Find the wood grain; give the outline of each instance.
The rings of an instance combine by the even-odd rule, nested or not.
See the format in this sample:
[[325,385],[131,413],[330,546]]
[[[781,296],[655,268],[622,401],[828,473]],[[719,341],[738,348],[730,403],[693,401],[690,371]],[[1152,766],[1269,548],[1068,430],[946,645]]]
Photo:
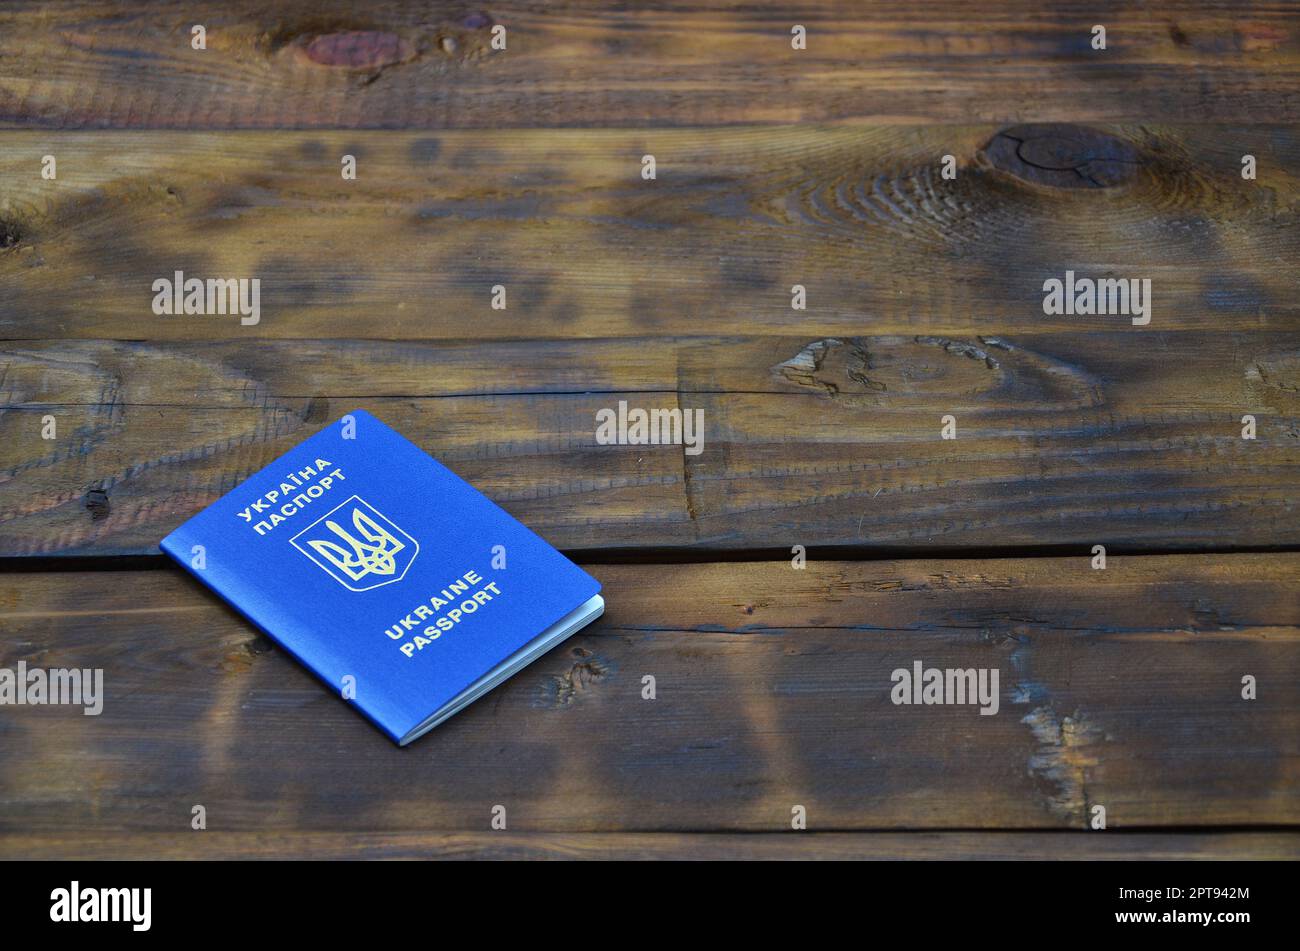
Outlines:
[[[909,551],[1106,544],[1115,549],[1246,548],[1300,543],[1300,334],[1156,332],[1135,348],[1124,335],[1099,333],[962,336],[664,338],[463,343],[352,341],[264,341],[254,348],[241,343],[21,342],[0,346],[0,556],[155,554],[162,536],[325,424],[360,406],[378,415],[566,550],[784,548],[795,544]],[[597,412],[619,404],[703,411],[704,440],[698,456],[677,445],[597,445]],[[957,440],[939,438],[944,413],[957,419]],[[1256,416],[1257,439],[1241,439],[1244,414]],[[57,424],[56,439],[41,438],[47,415]]]
[[[594,566],[609,604],[606,617],[413,746],[400,751],[220,602],[178,571],[17,573],[0,577],[0,665],[104,667],[106,701],[99,718],[65,707],[10,707],[0,719],[0,829],[22,853],[47,836],[126,834],[187,834],[192,804],[206,805],[209,835],[486,832],[491,806],[506,804],[512,833],[788,831],[792,805],[806,806],[812,832],[900,829],[1077,829],[1103,803],[1110,830],[1285,825],[1300,820],[1300,555],[1114,557],[1104,572],[1090,569],[1088,558],[809,563],[802,572],[785,563]],[[1001,671],[1001,712],[984,717],[972,706],[894,706],[890,670],[916,661],[934,666],[991,667]],[[1258,700],[1239,697],[1244,674],[1258,677]],[[657,700],[642,700],[642,677],[656,677]],[[1294,850],[1293,838],[1277,838],[1260,851]]]
[[[1110,331],[1141,348],[1160,330],[1296,331],[1300,326],[1300,140],[1294,127],[1056,125],[901,128],[871,126],[629,131],[601,130],[414,133],[12,133],[0,157],[0,336],[11,339],[518,339],[700,334],[997,334],[1015,331]],[[1134,328],[1128,316],[1045,316],[1043,284],[1070,269],[1082,276],[1152,280],[1151,325]],[[156,316],[152,283],[179,270],[188,277],[259,279],[262,311],[257,326],[242,326],[237,316]],[[342,180],[340,156],[358,157],[358,180]],[[1241,155],[1255,155],[1259,178],[1241,179]],[[656,180],[641,180],[641,156],[656,155]],[[58,180],[40,178],[44,155],[56,156]],[[795,283],[808,289],[805,311],[790,306]],[[943,180],[939,163],[954,155],[958,178]],[[492,309],[492,287],[506,287],[506,309]]]
[[450,833],[336,832],[300,831],[239,833],[207,830],[200,832],[45,835],[0,834],[0,857],[6,860],[261,859],[328,860],[713,860],[1041,860],[1175,860],[1295,860],[1300,857],[1300,834],[1292,832],[1091,833],[1077,832],[775,832],[768,834],[738,833],[519,833],[507,831]]
[[[862,4],[842,0],[736,6],[723,0],[628,5],[596,0],[536,3],[503,0],[487,5],[381,0],[360,6],[347,0],[297,0],[279,3],[14,2],[0,10],[0,122],[61,128],[478,128],[818,122],[863,118],[878,122],[1169,120],[1294,121],[1300,116],[1300,16],[1292,5],[1204,0],[1147,5],[1013,2],[986,4],[923,0]],[[791,49],[791,28],[798,22],[808,30],[807,50]],[[191,49],[191,27],[198,22],[207,28],[207,50]],[[1091,27],[1099,22],[1107,28],[1107,49],[1091,49]],[[492,50],[489,41],[496,25],[507,28],[507,50]]]
[[[0,726],[0,858],[1300,858],[1300,154],[1300,8],[1219,0],[1130,5],[814,0],[795,8],[701,0],[672,4],[295,0],[278,4],[71,1],[0,6],[0,236],[0,555],[15,572],[0,575],[0,665],[104,667],[109,698],[101,718],[64,708],[5,707]],[[140,570],[161,536],[328,421],[360,406],[389,421],[561,547],[580,553],[605,585],[608,616],[409,749],[399,751],[230,610],[175,569]],[[913,662],[1000,670],[1002,710],[892,705],[889,672]],[[1043,282],[1065,273],[1152,280],[1153,321],[1043,314]],[[705,451],[595,444],[595,412],[618,405],[704,410]],[[259,279],[262,318],[155,316],[151,283],[180,269],[189,277]],[[32,556],[91,556],[102,571],[31,571]],[[807,570],[778,561],[752,559],[810,545]],[[810,833],[789,832],[791,805],[808,807]],[[1108,832],[1084,832],[1095,804],[1107,806]],[[487,831],[495,803],[508,805],[509,832]],[[1095,543],[1112,550],[1106,571],[1088,568]],[[193,804],[208,808],[209,830],[189,831]],[[1239,698],[1245,673],[1259,677],[1259,700]],[[808,27],[808,50],[789,48],[793,23]],[[958,440],[939,440],[942,415],[956,416]],[[1106,25],[1108,49],[1089,48],[1092,24]],[[341,156],[357,157],[357,181],[340,178]],[[207,50],[190,48],[192,24],[207,27]],[[1023,549],[1077,556],[993,559]],[[1257,157],[1258,180],[1240,178],[1244,154]],[[656,676],[658,700],[641,700],[643,675]],[[1256,416],[1258,439],[1241,439],[1242,415]],[[807,310],[791,309],[793,284],[807,287]],[[903,553],[922,560],[826,561]]]

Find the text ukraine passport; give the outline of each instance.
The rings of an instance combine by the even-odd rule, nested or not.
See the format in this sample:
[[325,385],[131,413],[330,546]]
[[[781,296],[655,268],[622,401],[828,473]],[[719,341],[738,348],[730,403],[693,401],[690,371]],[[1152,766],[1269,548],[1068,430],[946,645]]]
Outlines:
[[598,582],[463,480],[369,413],[357,410],[312,436],[172,532],[160,542],[162,548],[402,745],[423,734],[602,613]]

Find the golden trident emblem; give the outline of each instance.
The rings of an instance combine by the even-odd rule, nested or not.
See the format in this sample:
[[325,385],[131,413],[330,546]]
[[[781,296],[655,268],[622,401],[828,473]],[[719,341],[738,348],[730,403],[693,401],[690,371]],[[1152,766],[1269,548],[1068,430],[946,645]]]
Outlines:
[[350,546],[350,551],[338,544],[324,540],[309,540],[308,544],[319,554],[345,573],[355,582],[369,574],[392,575],[396,573],[397,564],[394,556],[405,548],[405,544],[388,532],[360,509],[355,508],[352,515],[352,526],[364,537],[365,542],[352,535],[333,520],[326,520],[325,524],[337,537]]

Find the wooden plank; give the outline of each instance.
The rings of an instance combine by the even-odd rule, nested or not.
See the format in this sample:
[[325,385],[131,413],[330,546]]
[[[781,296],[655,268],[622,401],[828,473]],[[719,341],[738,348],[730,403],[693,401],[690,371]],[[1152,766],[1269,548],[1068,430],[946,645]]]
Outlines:
[[[910,829],[1085,829],[1094,805],[1106,806],[1108,830],[1300,824],[1300,554],[1112,558],[1105,570],[1091,570],[1087,558],[870,562],[757,563],[595,566],[610,607],[603,619],[419,742],[400,751],[216,599],[177,570],[28,573],[0,575],[0,666],[103,667],[105,701],[97,718],[70,707],[7,707],[0,719],[0,829],[22,854],[70,836],[153,833],[188,836],[192,805],[205,805],[209,835],[311,831],[421,834],[486,832],[492,805],[504,804],[511,832],[789,831],[792,806],[806,806],[811,831]],[[919,660],[928,666],[998,668],[1000,710],[984,717],[972,706],[901,706],[890,703],[891,671]],[[1241,678],[1258,677],[1258,700],[1241,699]],[[656,700],[642,700],[644,676],[655,676]]]
[[[521,339],[695,334],[934,335],[1110,330],[1142,349],[1162,330],[1293,331],[1300,327],[1300,279],[1294,266],[1300,195],[1300,138],[1295,127],[1053,125],[899,128],[863,126],[692,130],[572,130],[421,133],[15,133],[6,135],[0,167],[0,337],[12,339]],[[1129,316],[1045,315],[1043,283],[1069,270],[1083,277],[1151,280],[1151,324],[1135,328]],[[181,271],[189,278],[259,280],[258,324],[242,325],[239,316],[155,316],[153,283]],[[1250,153],[1258,162],[1258,181],[1241,179],[1241,156]],[[358,180],[342,180],[340,155],[358,158]],[[957,179],[942,179],[939,162],[948,153],[957,160]],[[43,155],[56,156],[58,180],[41,179]],[[640,178],[645,153],[657,156],[655,181]],[[792,310],[793,285],[807,288],[806,310]],[[492,309],[495,285],[506,287],[506,309]]]
[[1300,832],[1159,833],[987,832],[769,833],[519,833],[506,831],[447,833],[220,832],[208,830],[201,833],[111,833],[31,836],[0,834],[0,857],[6,860],[271,859],[352,860],[360,859],[517,860],[953,860],[1295,860],[1300,857]]
[[[1297,497],[1300,474],[1300,334],[1154,332],[1137,347],[1122,333],[1058,333],[942,338],[929,336],[668,338],[462,343],[311,341],[176,343],[23,341],[0,348],[0,556],[156,554],[159,538],[326,423],[358,407],[370,410],[449,465],[554,543],[571,550],[844,546],[884,552],[1100,544],[1127,550],[1285,546],[1300,543]],[[596,440],[597,413],[625,401],[632,407],[701,410],[704,436],[697,455],[678,445],[601,445]],[[939,438],[944,414],[957,420],[957,440]],[[1244,414],[1256,416],[1257,439],[1241,439]],[[46,416],[55,419],[56,439],[42,439]]]
[[[864,4],[843,0],[736,6],[724,0],[634,6],[584,0],[539,4],[500,0],[488,6],[389,0],[358,6],[345,0],[299,0],[277,3],[82,2],[9,2],[0,13],[0,120],[15,126],[150,128],[624,126],[828,121],[855,118],[900,122],[1005,121],[1009,119],[1293,121],[1300,117],[1300,18],[1292,5],[1218,0],[1166,3],[1156,8],[1018,0],[997,5],[927,0]],[[207,28],[207,50],[191,49],[191,27],[198,22]],[[807,50],[792,50],[791,29],[798,22],[808,30]],[[1107,27],[1106,50],[1091,48],[1093,24]],[[490,48],[496,26],[507,28],[505,51]]]

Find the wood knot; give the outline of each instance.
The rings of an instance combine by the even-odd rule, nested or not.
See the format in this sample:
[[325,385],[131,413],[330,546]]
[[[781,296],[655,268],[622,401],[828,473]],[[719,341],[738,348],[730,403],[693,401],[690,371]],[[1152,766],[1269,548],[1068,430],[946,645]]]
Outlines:
[[1077,189],[1116,187],[1135,177],[1142,163],[1142,156],[1132,144],[1115,136],[1089,128],[1067,124],[1034,124],[1013,127],[997,133],[982,150],[985,158],[993,167],[1024,181],[1056,188]]
[[560,708],[569,706],[592,686],[608,678],[613,672],[612,666],[586,648],[576,647],[570,652],[574,661],[565,673],[548,677],[542,685],[541,693],[534,705],[549,708]]
[[0,219],[0,251],[16,247],[23,239],[23,229],[18,222]]
[[255,657],[274,652],[275,648],[274,643],[264,636],[259,635],[248,641],[244,642],[243,646],[247,654]]
[[320,65],[350,69],[365,70],[381,69],[404,62],[414,57],[416,51],[413,44],[393,33],[369,30],[355,30],[318,35],[302,44],[302,54],[307,60]]
[[90,514],[93,522],[106,517],[111,513],[111,505],[107,491],[101,486],[97,485],[89,488],[83,496],[83,505]]

